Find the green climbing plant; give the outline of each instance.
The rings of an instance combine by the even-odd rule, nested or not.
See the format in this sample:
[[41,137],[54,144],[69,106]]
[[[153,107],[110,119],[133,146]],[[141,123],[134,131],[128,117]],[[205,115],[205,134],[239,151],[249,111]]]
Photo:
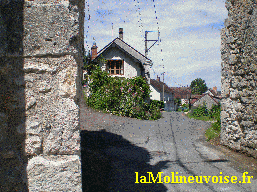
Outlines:
[[150,92],[150,88],[145,79],[141,76],[135,77],[130,79],[126,78],[122,79],[118,77],[112,77],[105,72],[101,70],[98,65],[92,72],[92,74],[88,77],[92,80],[89,86],[91,94],[87,99],[87,103],[90,107],[117,115],[122,116],[126,116],[139,119],[144,119],[155,120],[161,118],[161,114],[160,109],[162,107],[161,103],[153,101],[147,104],[146,100],[149,98]]

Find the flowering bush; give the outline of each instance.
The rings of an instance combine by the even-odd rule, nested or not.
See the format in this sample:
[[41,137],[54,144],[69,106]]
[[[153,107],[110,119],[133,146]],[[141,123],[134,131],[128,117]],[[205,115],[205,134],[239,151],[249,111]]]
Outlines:
[[150,119],[155,120],[161,117],[161,113],[160,113],[158,104],[153,102],[149,104],[144,101],[149,98],[150,90],[149,86],[146,82],[144,78],[140,76],[129,79],[122,79],[118,77],[112,77],[98,67],[90,74],[90,78],[92,81],[89,86],[91,92],[91,96],[87,99],[87,103],[90,107],[112,113],[118,115],[141,119]]

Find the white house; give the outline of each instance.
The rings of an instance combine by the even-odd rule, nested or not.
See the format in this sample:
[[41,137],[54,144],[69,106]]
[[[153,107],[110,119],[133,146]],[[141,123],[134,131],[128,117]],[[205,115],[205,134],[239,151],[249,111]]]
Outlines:
[[116,38],[102,49],[98,53],[96,44],[92,45],[91,51],[92,57],[90,58],[94,61],[95,61],[102,55],[107,61],[107,63],[100,63],[100,66],[102,70],[106,70],[111,76],[116,76],[121,77],[130,78],[141,75],[147,79],[148,84],[150,84],[150,76],[149,69],[152,64],[152,61],[123,41],[123,29],[119,27],[119,38]]
[[[175,110],[174,105],[174,97],[172,92],[170,88],[164,83],[160,81],[160,76],[159,78],[158,75],[156,80],[152,79],[150,79],[150,88],[151,92],[150,95],[150,99],[153,100],[163,101],[163,98],[164,100],[164,110],[167,111],[173,111]],[[163,97],[163,85],[164,87],[164,98]]]

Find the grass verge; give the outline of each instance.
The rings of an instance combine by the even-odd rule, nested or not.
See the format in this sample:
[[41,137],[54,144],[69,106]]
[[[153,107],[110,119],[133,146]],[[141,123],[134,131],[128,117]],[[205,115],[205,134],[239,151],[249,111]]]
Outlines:
[[207,116],[203,116],[197,117],[194,116],[190,113],[189,113],[185,115],[187,116],[187,117],[191,119],[195,119],[205,121],[214,121],[216,122],[212,123],[211,127],[208,128],[205,133],[206,140],[209,141],[215,139],[217,139],[219,137],[220,131],[220,122],[214,119]]
[[213,125],[211,127],[207,129],[205,133],[206,141],[210,141],[211,140],[219,137],[220,131],[216,130],[215,129]]
[[209,141],[216,138],[219,138],[220,132],[220,127],[221,127],[220,123],[220,119],[216,121],[217,122],[212,123],[211,127],[207,129],[205,134],[207,142],[208,141]]
[[192,119],[192,118],[197,120],[208,121],[214,121],[216,120],[207,116],[203,116],[197,117],[193,116],[191,113],[187,113],[189,114],[186,114],[188,118]]

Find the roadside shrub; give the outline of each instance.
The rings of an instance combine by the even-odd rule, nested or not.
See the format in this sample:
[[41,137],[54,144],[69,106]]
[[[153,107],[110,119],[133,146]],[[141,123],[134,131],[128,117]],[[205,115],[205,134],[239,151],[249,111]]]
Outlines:
[[183,104],[182,107],[182,111],[187,112],[189,111],[189,104]]
[[212,128],[214,127],[211,127],[207,129],[205,133],[206,139],[207,141],[211,141],[210,140],[215,138],[219,136],[219,133]]
[[126,116],[134,118],[143,119],[150,119],[155,120],[161,117],[160,108],[161,106],[165,106],[163,102],[159,102],[153,101],[149,104],[144,101],[149,98],[150,88],[143,77],[141,76],[130,79],[122,79],[118,77],[112,77],[98,67],[92,72],[89,78],[92,80],[89,86],[91,92],[91,96],[87,99],[87,103],[90,107],[117,115],[122,116]]
[[216,120],[220,119],[220,115],[221,109],[220,103],[219,105],[212,105],[212,107],[209,111],[209,117],[212,118],[216,119]]
[[192,114],[193,117],[195,117],[208,116],[209,114],[208,110],[205,104],[201,106],[199,106],[195,109],[193,109]]
[[208,141],[216,137],[219,137],[220,132],[221,128],[221,123],[220,116],[221,108],[220,104],[218,105],[213,105],[211,109],[209,111],[206,107],[206,105],[196,107],[192,106],[191,111],[191,113],[187,116],[202,120],[213,120],[211,119],[217,120],[213,123],[212,123],[211,127],[206,130],[205,135]]
[[164,102],[162,101],[154,100],[150,100],[150,105],[155,106],[157,106],[159,109],[164,108]]
[[221,128],[221,123],[220,116],[221,108],[220,104],[218,105],[213,105],[209,113],[211,118],[213,118],[217,121],[216,122],[212,124],[213,129],[219,133]]

